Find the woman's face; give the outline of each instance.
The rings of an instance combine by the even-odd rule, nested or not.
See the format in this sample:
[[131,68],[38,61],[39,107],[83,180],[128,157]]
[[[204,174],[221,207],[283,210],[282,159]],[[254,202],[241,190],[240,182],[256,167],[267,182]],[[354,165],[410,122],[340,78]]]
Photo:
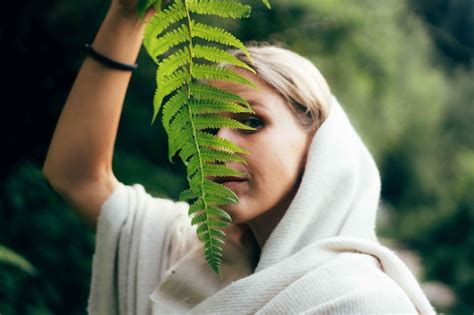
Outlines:
[[265,219],[265,226],[268,220],[272,221],[279,220],[288,207],[296,192],[306,161],[307,152],[314,133],[304,131],[282,97],[260,79],[248,71],[232,68],[240,74],[251,80],[260,87],[260,92],[244,85],[223,81],[210,81],[209,85],[237,94],[248,101],[251,105],[255,114],[247,113],[223,113],[222,115],[233,118],[258,130],[252,131],[238,129],[222,128],[217,131],[218,136],[227,139],[251,152],[251,154],[238,154],[247,161],[247,165],[238,162],[226,163],[226,166],[246,174],[246,180],[234,186],[227,186],[239,196],[239,203],[222,206],[229,214],[235,224],[246,223],[255,219]]

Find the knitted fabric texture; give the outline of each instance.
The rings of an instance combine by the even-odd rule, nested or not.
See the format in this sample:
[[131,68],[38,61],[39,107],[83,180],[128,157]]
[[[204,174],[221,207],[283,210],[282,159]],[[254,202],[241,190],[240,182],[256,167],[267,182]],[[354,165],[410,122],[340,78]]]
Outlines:
[[103,208],[99,222],[88,311],[92,314],[235,314],[435,314],[434,310],[414,276],[394,252],[379,243],[375,231],[375,222],[381,187],[380,175],[372,156],[353,127],[340,103],[333,96],[328,117],[313,137],[300,186],[288,209],[263,246],[255,270],[245,263],[247,251],[227,243],[230,258],[223,262],[223,273],[229,276],[220,282],[203,259],[202,244],[198,241],[187,214],[189,204],[150,197],[138,183],[134,188],[121,185]]

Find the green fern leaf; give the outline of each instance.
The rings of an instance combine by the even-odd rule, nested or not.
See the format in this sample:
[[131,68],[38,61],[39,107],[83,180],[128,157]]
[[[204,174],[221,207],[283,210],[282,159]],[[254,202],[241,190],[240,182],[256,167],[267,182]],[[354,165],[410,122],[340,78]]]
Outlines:
[[232,219],[228,213],[221,209],[217,207],[213,207],[211,206],[208,211],[209,215],[215,216],[223,219],[229,222],[232,222]]
[[[241,176],[246,175],[238,171],[237,171],[224,165],[215,165],[205,164],[202,169],[203,173],[205,173],[207,177],[208,176],[215,176],[219,177],[230,176]],[[200,170],[197,171],[200,172]]]
[[148,53],[152,58],[156,58],[169,50],[174,47],[178,45],[189,41],[189,30],[186,24],[182,24],[181,26],[163,35],[161,40],[151,43],[147,49]]
[[203,14],[209,14],[217,15],[222,17],[239,18],[246,18],[250,16],[251,11],[251,7],[248,5],[244,5],[234,0],[188,0],[187,3],[189,11],[194,13]]
[[254,130],[256,129],[246,125],[236,120],[218,115],[212,114],[202,115],[194,117],[194,126],[196,130],[200,130],[214,128],[224,128],[224,127],[237,129]]
[[158,82],[161,82],[167,76],[172,74],[179,69],[187,65],[191,62],[190,52],[188,47],[184,46],[184,47],[180,49],[165,59],[158,63]]
[[[210,26],[196,22],[190,14],[204,14],[232,18],[244,18],[250,15],[251,7],[236,0],[176,0],[164,9],[159,9],[146,25],[143,44],[147,52],[157,65],[156,81],[158,85],[153,97],[153,124],[162,106],[162,123],[168,135],[168,159],[173,163],[172,158],[178,153],[187,169],[187,178],[190,188],[180,193],[179,199],[191,203],[188,212],[192,225],[197,225],[196,234],[204,244],[204,255],[213,271],[220,275],[223,239],[225,234],[221,229],[232,222],[231,216],[218,206],[238,203],[238,197],[233,191],[224,185],[211,181],[208,177],[237,176],[245,176],[242,173],[226,166],[227,162],[247,163],[239,154],[250,154],[247,150],[226,139],[204,132],[209,129],[229,128],[247,130],[256,130],[236,120],[219,114],[222,113],[254,113],[248,101],[237,95],[209,85],[207,81],[226,81],[246,85],[258,90],[258,87],[244,76],[222,65],[227,64],[256,73],[252,67],[221,48],[203,44],[193,44],[194,37],[212,43],[233,47],[242,50],[252,65],[253,62],[247,49],[241,41],[224,29]],[[151,5],[160,6],[158,0],[139,0],[136,11],[143,14]],[[269,7],[268,0],[262,1]],[[206,64],[197,61],[211,62]]]
[[35,267],[27,260],[12,250],[4,246],[0,245],[0,263],[6,263],[17,267],[29,274],[33,275],[37,272]]
[[[248,151],[234,144],[228,140],[223,138],[217,137],[213,135],[203,132],[196,132],[196,139],[200,148],[207,148],[213,149],[217,151],[221,151],[225,153],[237,152],[244,153],[248,154]],[[195,153],[195,143],[186,143],[182,148],[179,154],[182,160],[186,163],[189,158]]]
[[193,217],[191,221],[191,225],[201,224],[207,222],[207,218],[208,218],[206,214],[205,213],[201,213]]
[[[225,152],[219,152],[205,149],[209,152],[215,152],[217,153],[213,153],[209,154],[210,153],[204,154],[201,150],[201,155],[196,155],[191,158],[187,165],[188,172],[188,176],[193,174],[200,168],[202,163],[206,163],[211,164],[215,162],[216,160],[216,156],[219,155],[219,160],[228,161],[240,161],[241,158],[234,154],[232,154]],[[226,157],[225,154],[229,155],[230,157],[231,158]]]
[[144,33],[144,39],[143,44],[147,51],[149,51],[148,47],[158,40],[158,36],[164,31],[171,25],[187,17],[186,11],[182,0],[175,0],[173,4],[161,11],[154,15],[147,24]]
[[262,0],[262,1],[268,9],[271,9],[271,6],[269,1],[267,0]]
[[193,136],[191,128],[187,128],[183,130],[183,132],[179,136],[175,137],[169,139],[169,158],[170,162],[172,162],[172,158],[176,153],[177,151],[182,149],[186,143],[190,142],[188,141],[193,141]]
[[251,62],[253,64],[251,57],[247,49],[243,43],[233,35],[229,32],[221,28],[206,25],[198,22],[192,21],[193,36],[209,41],[237,48],[244,52],[246,56]]
[[211,195],[224,198],[236,204],[238,203],[238,198],[236,194],[232,190],[225,186],[221,184],[205,179],[203,184],[204,190],[205,191],[207,195]]
[[234,161],[246,164],[248,163],[244,159],[237,155],[222,151],[210,150],[205,147],[201,148],[200,156],[196,156],[192,157],[188,163],[187,161],[188,174],[193,174],[198,167],[200,167],[200,163],[225,162],[230,161]]
[[162,85],[158,87],[154,95],[154,101],[153,99],[154,109],[151,124],[153,124],[159,111],[161,105],[164,97],[176,90],[183,85],[189,82],[189,77],[186,72],[187,71],[182,70],[178,70],[178,71],[171,75],[167,77],[167,81],[162,81]]
[[229,102],[225,102],[221,100],[203,100],[195,99],[189,103],[189,104],[194,114],[217,113],[221,112],[242,113],[256,113],[252,110],[247,108],[240,105],[236,103]]
[[197,136],[196,138],[200,147],[205,146],[210,148],[214,148],[218,150],[225,150],[231,152],[237,152],[242,153],[249,154],[252,153],[238,146],[226,139],[215,136],[207,133],[201,132],[197,132]]
[[191,188],[190,188],[183,191],[179,194],[179,201],[185,201],[197,198],[200,196],[197,193],[193,192]]
[[199,83],[200,82],[190,83],[190,92],[195,98],[200,99],[205,99],[221,101],[234,102],[240,103],[244,105],[251,110],[251,106],[249,102],[238,95],[230,93],[221,89],[215,88],[215,87]]
[[199,64],[195,64],[193,68],[193,74],[195,78],[199,79],[203,79],[219,81],[226,81],[243,84],[247,85],[253,88],[258,88],[254,83],[243,77],[228,69],[224,68],[220,68],[214,65]]
[[198,58],[202,58],[212,62],[220,63],[218,62],[224,63],[231,64],[245,69],[250,71],[255,74],[256,74],[255,70],[234,56],[227,52],[221,49],[214,47],[209,47],[196,44],[193,48],[194,57]]
[[137,4],[137,13],[141,20],[142,19],[143,21],[145,13],[149,7],[150,8],[155,2],[155,0],[139,0]]
[[185,90],[185,87],[178,89],[177,94],[175,94],[167,101],[163,107],[162,123],[167,133],[169,134],[169,127],[171,118],[175,116],[181,108],[187,104],[188,100]]

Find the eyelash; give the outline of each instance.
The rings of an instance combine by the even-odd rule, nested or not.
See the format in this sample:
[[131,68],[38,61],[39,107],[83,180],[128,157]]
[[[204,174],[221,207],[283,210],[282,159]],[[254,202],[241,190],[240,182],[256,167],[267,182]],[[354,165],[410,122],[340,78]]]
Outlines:
[[[249,117],[239,120],[240,121],[243,123],[250,120],[256,120],[260,122],[260,126],[263,126],[263,120],[259,118],[256,116],[249,116]],[[244,133],[251,134],[256,132],[263,127],[259,127],[261,128],[255,128],[258,130],[248,130],[240,129],[239,131]],[[217,129],[207,129],[207,132],[212,134],[215,135],[217,134]]]
[[[263,126],[263,121],[259,118],[256,116],[251,116],[247,118],[242,120],[243,122],[251,120],[256,120],[260,122],[260,126]],[[249,132],[256,132],[254,131],[246,131]],[[257,128],[256,128],[257,130],[259,129]]]

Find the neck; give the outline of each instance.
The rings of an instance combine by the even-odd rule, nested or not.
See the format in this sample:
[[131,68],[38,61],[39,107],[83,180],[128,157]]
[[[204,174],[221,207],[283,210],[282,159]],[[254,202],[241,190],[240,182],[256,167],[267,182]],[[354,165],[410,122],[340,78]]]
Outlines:
[[297,183],[294,187],[294,190],[289,193],[285,198],[274,207],[263,213],[263,214],[247,223],[255,238],[261,250],[269,237],[286,212],[294,197],[299,186],[301,180],[301,176],[300,176]]
[[287,208],[286,204],[272,208],[253,220],[247,223],[255,238],[261,250],[272,232],[283,216]]

